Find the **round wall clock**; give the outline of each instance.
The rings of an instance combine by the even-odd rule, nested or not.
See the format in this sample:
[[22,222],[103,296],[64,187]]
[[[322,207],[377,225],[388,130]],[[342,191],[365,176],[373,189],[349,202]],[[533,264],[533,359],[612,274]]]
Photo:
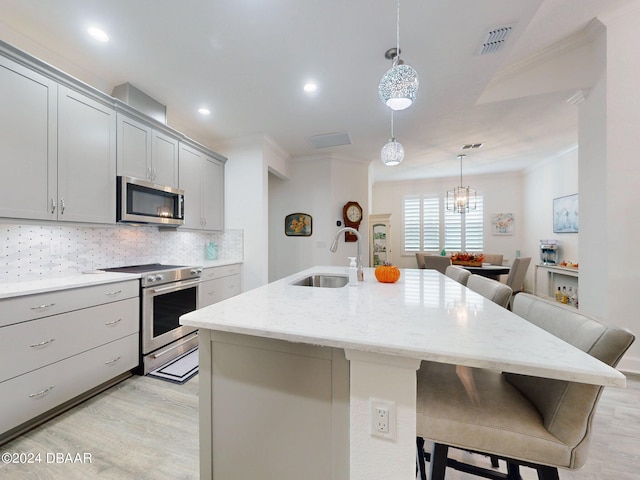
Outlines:
[[[343,219],[345,226],[355,228],[357,231],[363,218],[363,211],[361,206],[357,202],[353,201],[348,201],[343,207]],[[357,236],[350,232],[345,232],[345,241],[350,242],[357,241]]]

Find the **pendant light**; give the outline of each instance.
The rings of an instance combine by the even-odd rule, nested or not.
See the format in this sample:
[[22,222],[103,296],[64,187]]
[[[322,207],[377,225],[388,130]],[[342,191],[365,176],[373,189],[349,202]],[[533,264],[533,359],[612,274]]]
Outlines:
[[388,49],[384,57],[392,60],[392,66],[382,77],[379,84],[379,96],[382,102],[388,106],[393,110],[402,110],[407,108],[412,104],[415,99],[419,84],[418,75],[415,69],[408,65],[404,64],[400,57],[401,50],[400,49],[400,2],[398,0],[397,7],[397,25],[396,48]]
[[454,189],[447,191],[446,196],[446,209],[458,213],[463,214],[471,210],[476,210],[477,206],[476,191],[468,186],[462,186],[462,160],[467,156],[459,154],[457,158],[460,160],[460,186],[454,188]]
[[403,145],[396,141],[394,136],[393,125],[393,110],[391,113],[391,137],[388,142],[382,147],[381,154],[381,161],[387,166],[394,166],[399,164],[403,161],[404,157],[404,150]]

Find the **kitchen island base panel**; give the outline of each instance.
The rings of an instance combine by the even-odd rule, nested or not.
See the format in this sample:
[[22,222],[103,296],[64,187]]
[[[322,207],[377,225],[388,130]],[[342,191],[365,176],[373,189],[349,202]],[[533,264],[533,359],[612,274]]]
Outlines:
[[200,476],[202,480],[216,478],[279,480],[298,480],[302,474],[306,480],[349,480],[349,365],[341,349],[317,346],[209,330],[200,332]]
[[[368,480],[374,478],[387,478],[408,479],[415,478],[416,406],[416,374],[421,362],[417,359],[353,350],[346,350],[346,356],[350,364],[350,480]],[[371,435],[370,404],[371,398],[395,403],[395,417],[391,414],[388,422],[395,424],[395,438],[384,438]]]

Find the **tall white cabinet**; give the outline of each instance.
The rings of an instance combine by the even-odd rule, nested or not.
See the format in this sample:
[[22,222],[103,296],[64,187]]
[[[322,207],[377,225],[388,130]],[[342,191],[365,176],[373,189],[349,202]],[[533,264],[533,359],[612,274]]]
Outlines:
[[202,230],[220,231],[224,229],[224,162],[188,144],[181,143],[179,151],[179,173],[180,187],[185,193],[185,204],[184,208],[185,216],[184,228]]

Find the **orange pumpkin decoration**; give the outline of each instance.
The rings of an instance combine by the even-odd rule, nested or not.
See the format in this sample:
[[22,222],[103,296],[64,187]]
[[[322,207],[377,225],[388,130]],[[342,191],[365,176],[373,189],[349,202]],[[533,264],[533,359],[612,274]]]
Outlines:
[[386,283],[395,283],[400,277],[400,271],[397,267],[392,265],[388,262],[384,262],[386,264],[377,266],[374,272],[376,278],[379,282]]

